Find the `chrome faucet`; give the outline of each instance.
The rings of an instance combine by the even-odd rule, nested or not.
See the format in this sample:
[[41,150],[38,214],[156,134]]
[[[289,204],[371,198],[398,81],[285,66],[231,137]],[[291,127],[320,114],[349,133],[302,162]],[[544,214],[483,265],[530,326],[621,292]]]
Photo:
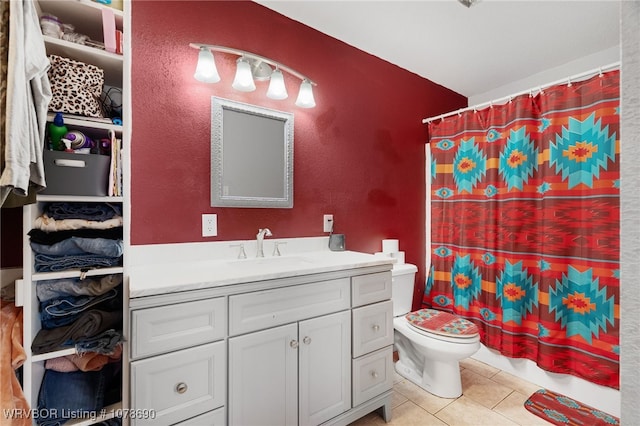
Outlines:
[[265,229],[259,229],[259,231],[257,235],[256,234],[257,244],[257,253],[256,257],[264,257],[263,246],[263,241],[265,236],[272,236],[272,235],[271,231],[267,228],[263,228]]

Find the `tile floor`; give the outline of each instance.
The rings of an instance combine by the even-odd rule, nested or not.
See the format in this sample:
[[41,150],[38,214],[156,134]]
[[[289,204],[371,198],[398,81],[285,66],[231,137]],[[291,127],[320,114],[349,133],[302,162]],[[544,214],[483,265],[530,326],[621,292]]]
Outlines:
[[394,379],[392,407],[392,421],[388,424],[375,412],[370,414],[351,424],[350,426],[386,425],[391,426],[446,426],[472,426],[517,425],[530,426],[551,424],[525,410],[523,405],[527,398],[540,387],[476,360],[470,358],[460,363],[463,395],[456,399],[439,398],[425,391],[396,373]]

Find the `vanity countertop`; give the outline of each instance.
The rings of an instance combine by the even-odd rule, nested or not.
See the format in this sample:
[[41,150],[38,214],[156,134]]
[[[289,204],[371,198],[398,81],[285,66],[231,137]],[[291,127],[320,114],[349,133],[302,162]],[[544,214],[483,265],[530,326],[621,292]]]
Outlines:
[[140,265],[131,268],[129,276],[130,298],[160,295],[181,291],[195,290],[274,279],[384,265],[392,266],[394,259],[364,253],[349,251],[335,252],[324,250],[277,257],[238,259],[223,259],[202,261],[193,261]]

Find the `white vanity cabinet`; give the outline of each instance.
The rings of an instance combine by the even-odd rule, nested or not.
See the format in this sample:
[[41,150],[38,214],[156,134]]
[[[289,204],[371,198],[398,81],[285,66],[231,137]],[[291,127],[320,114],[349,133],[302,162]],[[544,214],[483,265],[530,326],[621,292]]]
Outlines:
[[244,294],[230,297],[230,330],[245,330],[250,323],[253,328],[263,329],[271,324],[294,321],[288,324],[229,338],[229,423],[233,425],[317,425],[351,409],[351,343],[350,284],[348,277],[342,279]]
[[391,414],[393,336],[390,264],[368,264],[364,267],[351,266],[311,273],[280,273],[274,277],[265,276],[264,280],[249,279],[229,284],[201,286],[184,291],[147,294],[130,300],[131,347],[131,408],[154,410],[156,417],[145,422],[137,420],[131,424],[230,425],[346,425],[377,409],[381,409],[384,418],[389,422]]

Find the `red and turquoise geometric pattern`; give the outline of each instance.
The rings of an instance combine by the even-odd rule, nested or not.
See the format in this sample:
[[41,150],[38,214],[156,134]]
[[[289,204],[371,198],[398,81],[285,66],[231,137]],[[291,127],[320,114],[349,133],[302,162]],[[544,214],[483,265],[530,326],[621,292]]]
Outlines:
[[466,113],[430,123],[431,179],[431,266],[424,298],[424,306],[455,313],[478,325],[483,344],[510,357],[531,359],[548,371],[571,374],[601,385],[619,388],[619,233],[620,229],[619,114],[619,71],[611,71],[585,81],[551,87],[536,95],[522,95],[505,104]]

